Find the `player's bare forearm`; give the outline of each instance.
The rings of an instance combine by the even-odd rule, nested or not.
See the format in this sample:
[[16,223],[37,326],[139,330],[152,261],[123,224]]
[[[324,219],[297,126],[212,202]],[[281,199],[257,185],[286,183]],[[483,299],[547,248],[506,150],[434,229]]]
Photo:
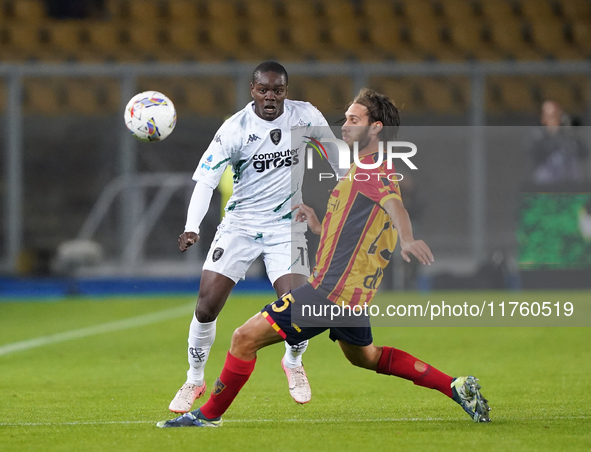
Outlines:
[[414,255],[423,265],[430,265],[434,260],[433,254],[427,244],[421,240],[415,240],[412,231],[412,226],[409,215],[402,202],[397,199],[390,199],[384,204],[384,208],[390,217],[398,232],[401,249],[401,254],[405,261],[410,262],[410,254]]
[[320,235],[322,227],[320,222],[317,217],[314,210],[310,207],[302,203],[300,203],[293,208],[294,212],[297,208],[295,219],[296,222],[301,222],[306,221],[311,231],[315,234]]
[[402,242],[409,242],[414,240],[411,221],[409,216],[402,202],[396,199],[390,199],[384,204],[384,208],[391,218],[395,227],[398,232],[399,240]]
[[185,232],[180,235],[178,239],[178,245],[181,252],[185,252],[188,248],[198,241],[200,237],[197,233],[188,231],[190,232]]

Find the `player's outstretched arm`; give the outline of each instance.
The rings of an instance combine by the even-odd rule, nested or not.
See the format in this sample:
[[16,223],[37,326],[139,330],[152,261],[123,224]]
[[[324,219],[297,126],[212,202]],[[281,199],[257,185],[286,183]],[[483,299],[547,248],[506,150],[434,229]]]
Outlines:
[[410,254],[414,255],[423,265],[430,265],[434,260],[433,254],[427,244],[423,241],[414,239],[412,231],[412,226],[409,215],[402,202],[397,199],[390,199],[384,203],[384,208],[391,218],[395,227],[398,231],[401,248],[401,254],[405,261],[410,262]]
[[320,235],[322,227],[320,222],[317,217],[314,210],[310,207],[302,203],[301,204],[296,205],[293,210],[297,210],[295,221],[302,222],[306,221],[311,231],[315,234]]

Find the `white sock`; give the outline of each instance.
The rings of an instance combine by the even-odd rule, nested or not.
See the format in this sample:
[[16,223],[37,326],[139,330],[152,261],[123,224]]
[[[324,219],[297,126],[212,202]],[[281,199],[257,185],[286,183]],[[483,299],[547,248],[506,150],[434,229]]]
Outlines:
[[209,356],[210,349],[215,339],[217,319],[212,322],[204,323],[199,322],[194,315],[190,326],[188,340],[188,360],[190,367],[187,373],[187,382],[201,386],[204,381],[204,369]]
[[297,367],[302,366],[302,354],[306,351],[308,344],[308,340],[307,340],[293,346],[292,346],[285,342],[286,350],[284,358],[284,365],[288,368],[293,368]]

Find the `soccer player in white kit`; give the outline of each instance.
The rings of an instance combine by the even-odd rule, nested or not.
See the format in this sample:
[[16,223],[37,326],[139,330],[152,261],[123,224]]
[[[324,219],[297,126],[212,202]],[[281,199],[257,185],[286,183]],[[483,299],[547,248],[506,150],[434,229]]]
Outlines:
[[[284,66],[268,60],[254,70],[251,85],[252,102],[224,122],[201,159],[193,177],[196,183],[189,205],[185,230],[178,240],[180,250],[184,252],[199,239],[199,227],[209,207],[213,191],[217,186],[227,166],[231,165],[234,175],[233,193],[225,208],[225,216],[218,228],[204,264],[196,309],[189,329],[188,350],[189,369],[186,382],[179,390],[168,408],[175,413],[188,413],[196,399],[205,393],[204,368],[215,338],[216,320],[235,284],[244,277],[247,270],[259,255],[263,257],[268,277],[279,297],[305,283],[310,273],[305,235],[306,224],[292,221],[292,207],[302,202],[301,190],[304,172],[304,156],[307,140],[324,136],[334,138],[323,115],[311,103],[287,100],[288,76]],[[297,403],[308,403],[312,393],[300,358],[308,345],[306,341],[294,346],[287,345],[281,364],[287,376],[290,393]],[[339,170],[337,151],[327,148],[328,159],[334,171],[342,176],[349,169]]]

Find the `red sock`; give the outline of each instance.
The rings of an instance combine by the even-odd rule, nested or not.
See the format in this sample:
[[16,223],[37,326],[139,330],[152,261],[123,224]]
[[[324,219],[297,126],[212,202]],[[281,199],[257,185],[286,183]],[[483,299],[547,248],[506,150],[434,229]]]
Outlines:
[[451,398],[452,396],[452,391],[450,386],[453,378],[445,374],[433,367],[421,361],[404,351],[389,347],[384,346],[381,358],[378,363],[377,373],[392,375],[413,381],[415,385],[423,386],[432,389],[436,389]]
[[228,352],[225,363],[220,376],[216,381],[209,399],[200,409],[202,414],[208,419],[212,419],[220,416],[226,411],[247,381],[255,368],[256,358],[250,361],[244,361],[235,357]]

